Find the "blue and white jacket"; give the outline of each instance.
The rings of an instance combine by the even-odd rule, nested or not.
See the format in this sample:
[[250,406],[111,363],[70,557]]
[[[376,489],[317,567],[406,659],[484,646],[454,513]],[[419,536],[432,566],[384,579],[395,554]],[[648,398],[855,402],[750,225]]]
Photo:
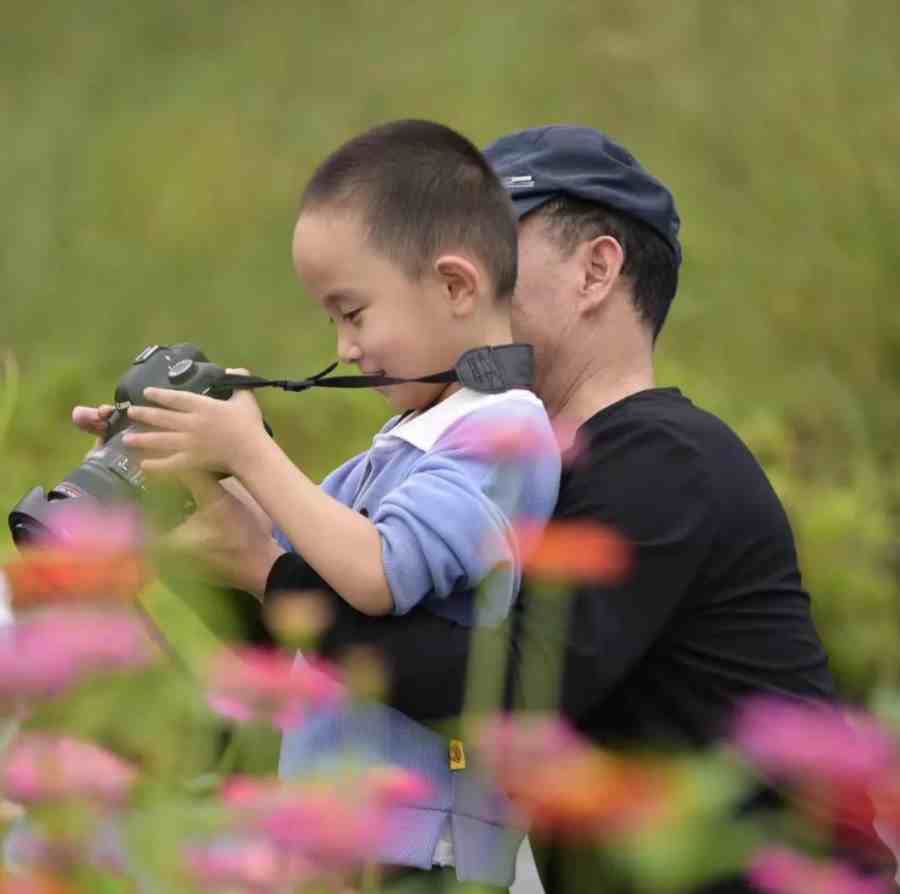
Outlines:
[[[322,489],[341,502],[369,516],[381,535],[384,567],[398,615],[418,604],[463,625],[497,624],[506,617],[520,588],[522,563],[512,526],[524,517],[542,524],[550,518],[558,495],[561,458],[543,403],[530,391],[514,390],[490,396],[463,388],[422,414],[391,419],[375,437],[371,448],[335,470],[322,482]],[[512,884],[516,854],[524,832],[510,825],[510,804],[479,769],[473,755],[467,755],[466,769],[450,770],[448,739],[388,706],[368,704],[315,713],[283,736],[279,774],[290,777],[326,768],[351,756],[374,765],[394,765],[416,772],[429,779],[433,792],[423,803],[397,808],[391,819],[392,836],[372,857],[377,862],[426,868],[453,863],[459,880],[506,886]],[[505,433],[506,448],[495,448],[497,433]]]

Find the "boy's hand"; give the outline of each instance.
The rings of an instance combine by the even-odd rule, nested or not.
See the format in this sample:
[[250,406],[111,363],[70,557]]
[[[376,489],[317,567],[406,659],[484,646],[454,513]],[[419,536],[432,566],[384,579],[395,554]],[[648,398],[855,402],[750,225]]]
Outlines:
[[[143,395],[158,406],[132,406],[128,411],[128,419],[142,423],[156,431],[126,434],[124,441],[125,445],[144,451],[147,456],[141,463],[142,469],[149,473],[173,474],[199,470],[232,475],[257,453],[257,446],[263,438],[267,438],[258,404],[250,392],[237,390],[228,400],[220,400],[187,392],[147,387]],[[246,373],[246,370],[227,370],[234,373]]]

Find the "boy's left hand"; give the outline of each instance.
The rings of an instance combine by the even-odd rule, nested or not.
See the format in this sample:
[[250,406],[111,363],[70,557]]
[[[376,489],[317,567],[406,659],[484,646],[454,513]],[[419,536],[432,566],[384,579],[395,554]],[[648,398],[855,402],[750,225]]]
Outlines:
[[[158,406],[132,406],[128,411],[128,419],[151,427],[154,431],[127,434],[124,439],[126,446],[140,450],[146,454],[140,465],[147,473],[180,473],[198,469],[230,475],[254,452],[260,437],[268,437],[263,426],[262,415],[254,396],[248,391],[238,390],[226,401],[192,393],[158,388],[146,388],[143,395]],[[230,369],[229,373],[246,373],[246,370]]]

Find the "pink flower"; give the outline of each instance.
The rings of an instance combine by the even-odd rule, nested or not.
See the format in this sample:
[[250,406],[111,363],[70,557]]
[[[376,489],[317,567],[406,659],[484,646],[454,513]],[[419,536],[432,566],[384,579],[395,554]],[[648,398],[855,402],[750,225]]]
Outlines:
[[889,734],[870,717],[820,703],[804,703],[768,696],[757,696],[746,701],[738,713],[734,729],[734,741],[747,757],[762,770],[779,778],[806,782],[817,781],[864,787],[892,767],[896,759],[895,745]]
[[564,720],[556,714],[525,713],[516,715],[499,715],[483,723],[478,734],[478,749],[488,766],[502,776],[518,774],[528,775],[536,768],[570,757],[584,755],[590,751],[590,745]]
[[247,648],[221,653],[213,663],[210,673],[208,699],[210,706],[219,713],[239,721],[268,721],[283,729],[298,724],[307,710],[339,705],[345,697],[345,689],[337,678],[337,671],[323,662],[299,661],[281,652]]
[[894,889],[886,879],[860,876],[844,864],[832,861],[819,863],[782,847],[772,847],[758,852],[749,869],[749,877],[754,887],[765,894],[887,894]]
[[73,798],[84,798],[117,805],[125,800],[136,777],[135,769],[113,754],[92,744],[68,737],[56,738],[28,733],[15,741],[4,758],[0,778],[4,792],[12,799],[24,803]]
[[433,789],[427,779],[404,769],[395,767],[372,768],[363,775],[363,785],[375,802],[383,807],[399,806],[420,803],[430,795]]
[[238,777],[227,782],[222,791],[223,802],[237,811],[255,831],[289,853],[300,856],[324,871],[341,870],[369,861],[379,844],[390,833],[391,807],[416,801],[431,792],[428,782],[402,769],[379,768],[358,774],[347,772],[339,778],[321,778],[287,783]]
[[138,551],[144,543],[145,535],[141,518],[135,509],[126,505],[113,506],[100,504],[86,499],[64,501],[54,513],[46,535],[37,541],[39,547],[55,547],[62,546],[74,552],[103,554]]
[[32,616],[0,631],[0,704],[56,695],[89,675],[145,665],[159,653],[147,635],[144,623],[134,615],[119,612],[107,613],[82,611],[72,612],[55,611]]
[[279,891],[298,884],[314,874],[311,867],[299,858],[285,854],[264,838],[223,838],[203,845],[192,846],[185,849],[185,858],[191,874],[202,886],[217,890],[225,887],[229,889],[236,888],[242,891],[262,892]]
[[533,418],[510,417],[506,419],[494,419],[486,421],[464,417],[455,427],[452,437],[470,455],[493,461],[535,459],[553,454],[558,448],[547,436],[546,429],[538,426]]

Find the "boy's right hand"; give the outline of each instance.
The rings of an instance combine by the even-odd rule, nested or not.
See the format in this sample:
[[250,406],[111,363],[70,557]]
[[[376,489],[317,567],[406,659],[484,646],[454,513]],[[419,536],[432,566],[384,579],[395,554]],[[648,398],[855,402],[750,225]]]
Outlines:
[[72,421],[81,430],[98,436],[95,446],[100,446],[106,432],[108,420],[116,410],[112,405],[101,405],[97,407],[76,406],[72,410]]

